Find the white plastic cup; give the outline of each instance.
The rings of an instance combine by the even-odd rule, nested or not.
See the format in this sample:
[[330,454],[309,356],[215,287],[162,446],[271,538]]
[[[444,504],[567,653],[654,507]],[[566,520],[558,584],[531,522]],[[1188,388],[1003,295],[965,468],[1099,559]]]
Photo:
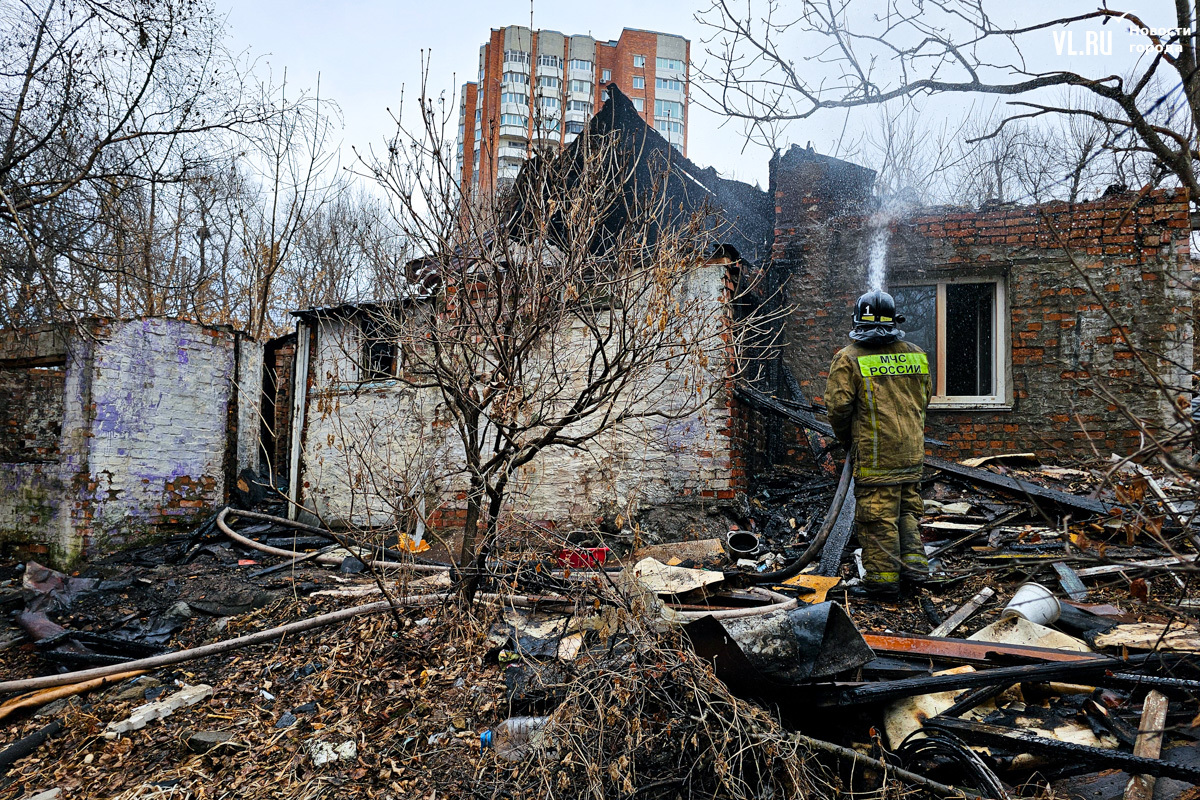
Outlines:
[[1061,616],[1061,605],[1058,599],[1047,587],[1035,582],[1029,582],[1020,586],[1002,612],[1001,618],[1018,617],[1039,625],[1050,625]]

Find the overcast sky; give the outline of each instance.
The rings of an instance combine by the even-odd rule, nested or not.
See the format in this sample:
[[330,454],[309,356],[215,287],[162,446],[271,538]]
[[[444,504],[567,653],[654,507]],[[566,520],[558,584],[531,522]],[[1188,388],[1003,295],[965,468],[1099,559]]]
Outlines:
[[[528,0],[359,0],[352,2],[301,0],[238,0],[227,7],[234,46],[267,59],[276,75],[286,66],[291,84],[314,87],[319,73],[322,94],[340,104],[344,120],[344,162],[352,158],[348,145],[360,146],[380,141],[392,128],[387,109],[397,109],[403,88],[410,99],[419,85],[422,48],[431,58],[430,89],[453,95],[464,81],[474,79],[479,49],[492,27],[530,23],[531,6]],[[692,60],[702,59],[704,28],[692,17],[702,1],[612,0],[602,3],[540,0],[533,9],[533,27],[571,34],[587,33],[600,40],[617,39],[623,26],[679,34],[692,40]],[[689,157],[702,166],[713,166],[727,176],[766,185],[768,153],[759,146],[744,149],[741,129],[694,105],[689,124]],[[1133,63],[1127,33],[1118,33],[1113,57],[1071,59],[1057,54],[1049,31],[1045,34],[1041,52],[1026,53],[1049,64],[1095,72],[1123,72]],[[1004,23],[1003,15],[1027,23],[1050,13],[1077,13],[1097,8],[1098,2],[1045,2],[1041,0],[1007,0],[988,5],[994,19]],[[787,140],[803,144],[809,140],[826,153],[844,130],[844,117],[831,113],[793,125]],[[1150,24],[1171,25],[1172,4],[1166,0],[1137,3],[1135,10]],[[962,113],[967,103],[944,101],[932,104],[931,113]],[[870,14],[870,0],[856,0],[856,8]],[[871,122],[866,116],[852,122],[852,129]]]

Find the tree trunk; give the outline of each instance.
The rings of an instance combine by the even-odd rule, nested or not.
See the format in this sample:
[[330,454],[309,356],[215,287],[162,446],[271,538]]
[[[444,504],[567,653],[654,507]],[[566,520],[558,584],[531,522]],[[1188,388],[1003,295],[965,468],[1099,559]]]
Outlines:
[[[489,552],[494,548],[497,535],[497,529],[504,498],[504,491],[507,481],[507,474],[502,474],[494,487],[488,487],[484,482],[481,488],[488,498],[487,518],[484,537],[473,558],[473,565],[466,573],[463,595],[467,604],[472,602],[481,580],[486,571],[486,563]],[[472,539],[476,535],[483,496],[481,493],[476,509],[476,513],[473,520]],[[467,565],[469,556],[464,549],[459,564]],[[472,522],[471,504],[469,499],[468,508],[468,523]],[[464,548],[466,544],[466,529],[464,529]]]
[[467,512],[464,524],[459,560],[460,567],[471,563],[474,559],[478,525],[481,513],[485,489],[484,483],[480,477],[472,475],[467,496]]

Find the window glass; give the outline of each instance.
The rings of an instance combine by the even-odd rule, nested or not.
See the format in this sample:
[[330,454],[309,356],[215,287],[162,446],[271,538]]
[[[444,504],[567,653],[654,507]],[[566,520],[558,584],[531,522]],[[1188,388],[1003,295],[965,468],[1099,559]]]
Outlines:
[[586,60],[573,59],[568,62],[569,69],[575,70],[592,71],[593,67],[593,63]]
[[644,55],[633,55],[633,66],[639,68],[645,66],[645,59]]
[[683,63],[681,60],[658,57],[656,60],[656,66],[658,70],[679,71],[683,71]]
[[506,92],[501,94],[501,103],[513,103],[527,105],[528,103],[528,95]]
[[645,89],[645,80],[644,76],[634,76],[632,79],[632,88],[637,89]]
[[559,77],[549,76],[538,76],[537,83],[538,88],[556,89],[560,88],[561,83]]
[[590,102],[581,100],[570,100],[567,104],[567,111],[583,111],[591,114],[592,107]]
[[569,121],[566,123],[565,132],[568,134],[578,134],[583,132],[585,124],[581,121]]
[[561,57],[554,55],[538,55],[538,65],[546,67],[559,68],[561,67]]
[[682,119],[683,113],[683,107],[681,103],[673,101],[661,100],[655,100],[655,113],[656,117],[663,117],[677,119]]
[[640,112],[644,110],[644,98],[633,98],[633,103],[636,110]]
[[975,284],[947,284],[946,289],[946,394],[950,396],[989,396],[994,394],[993,365],[993,312],[995,285],[991,283]]
[[674,79],[660,78],[656,78],[655,84],[657,89],[663,90],[682,91],[682,85],[681,81]]
[[523,116],[512,114],[503,114],[501,117],[501,126],[514,126],[527,127],[528,119]]
[[895,300],[898,313],[906,317],[906,321],[899,326],[905,331],[905,340],[919,346],[928,354],[931,378],[935,387],[937,386],[936,365],[937,357],[937,285],[896,287],[889,290]]
[[606,69],[602,71],[602,79],[605,83],[611,81],[611,70]]
[[512,50],[507,50],[504,54],[504,60],[508,62],[512,62],[524,64],[529,64],[531,56],[528,52]]
[[527,74],[515,72],[504,72],[502,78],[502,84],[513,84],[528,85],[530,81],[529,77]]

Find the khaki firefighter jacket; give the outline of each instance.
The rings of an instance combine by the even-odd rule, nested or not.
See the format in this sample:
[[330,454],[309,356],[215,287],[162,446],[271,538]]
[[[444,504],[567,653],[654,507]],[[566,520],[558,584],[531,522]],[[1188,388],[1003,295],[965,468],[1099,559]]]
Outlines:
[[926,354],[916,345],[899,340],[879,346],[866,347],[856,342],[839,351],[833,359],[824,398],[830,422],[839,441],[847,450],[856,449],[855,480],[860,485],[893,485],[920,480],[924,458],[924,431],[926,412],[932,393],[932,384]]

